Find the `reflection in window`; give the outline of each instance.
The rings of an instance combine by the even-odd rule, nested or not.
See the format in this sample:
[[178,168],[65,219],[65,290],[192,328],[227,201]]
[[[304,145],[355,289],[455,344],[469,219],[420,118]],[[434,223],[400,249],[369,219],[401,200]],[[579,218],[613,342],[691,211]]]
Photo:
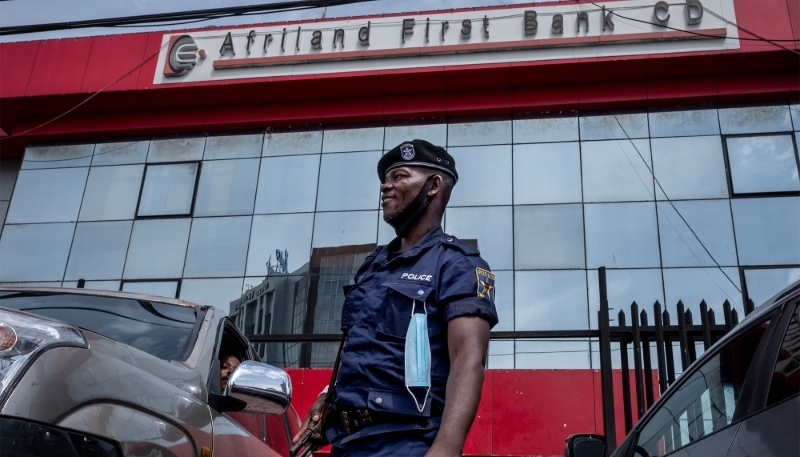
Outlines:
[[514,261],[516,269],[569,268],[584,268],[585,264],[583,236],[583,211],[581,205],[577,204],[569,205],[547,205],[519,206],[515,207],[514,230]]
[[199,167],[199,163],[182,163],[184,164],[152,165],[147,167],[139,204],[138,216],[187,215],[191,213],[196,178]]
[[512,140],[512,125],[511,121],[494,121],[490,122],[455,123],[448,125],[448,146],[498,145],[501,144],[510,144]]
[[459,177],[458,183],[453,189],[449,207],[460,206],[501,205],[510,205],[512,201],[512,150],[511,145],[505,146],[492,146],[451,148],[447,150],[455,159]]
[[193,220],[183,276],[188,277],[221,277],[244,276],[245,262],[251,224],[251,216],[235,217],[197,218]]
[[370,128],[331,130],[325,130],[323,134],[323,142],[322,153],[382,150],[384,142],[384,130],[382,126],[377,128]]
[[19,173],[7,217],[7,223],[67,222],[73,222],[77,220],[89,168],[65,168],[61,169],[35,170],[23,170]]
[[597,116],[588,116],[580,117],[580,137],[582,141],[591,140],[605,140],[610,139],[627,140],[627,138],[648,138],[648,122],[647,115],[643,113],[636,114],[624,114]]
[[313,212],[315,208],[317,191],[320,155],[308,155],[284,157],[270,157],[262,159],[255,208],[255,214],[307,212]]
[[739,260],[740,265],[785,265],[800,264],[800,233],[798,229],[800,225],[800,197],[778,197],[774,198],[755,198],[735,199],[731,201]]
[[550,142],[579,141],[578,117],[562,117],[559,118],[521,119],[513,121],[513,139],[515,144],[526,143],[541,143]]
[[705,110],[677,111],[653,112],[648,114],[651,137],[673,137],[686,136],[715,135],[719,134],[719,123],[716,109],[707,109]]
[[800,308],[797,308],[794,313],[789,323],[781,346],[779,350],[777,359],[770,384],[767,402],[767,407],[800,393]]
[[153,140],[151,144],[147,159],[147,163],[160,162],[171,162],[194,161],[202,160],[206,137],[185,138],[176,138]]
[[512,206],[499,206],[497,207],[485,207],[451,208],[447,210],[447,218],[445,228],[446,232],[464,240],[476,240],[483,259],[487,261],[493,270],[512,269],[513,250],[512,245],[513,238],[512,233]]
[[128,279],[175,278],[181,277],[183,269],[190,229],[191,219],[185,218],[181,219],[170,219],[140,220],[135,222],[132,233],[123,278]]
[[[606,278],[607,284],[607,296],[610,308],[615,309],[614,313],[623,310],[627,317],[630,325],[630,305],[635,301],[641,309],[647,309],[650,316],[650,322],[652,325],[652,307],[657,300],[662,306],[665,304],[662,290],[662,275],[660,269],[608,269]],[[588,270],[589,316],[592,329],[598,328],[597,321],[597,313],[599,309],[599,287],[597,270]]]
[[517,339],[515,343],[515,369],[590,369],[590,346],[588,340],[523,340]]
[[149,141],[118,141],[120,142],[102,143],[98,143],[94,151],[94,155],[92,159],[91,166],[137,164],[145,163],[150,143]]
[[650,172],[652,166],[649,141],[645,140],[623,141],[604,141],[582,142],[581,146],[584,200],[588,202],[629,201],[645,201],[654,199],[652,176]]
[[89,166],[92,160],[92,155],[95,148],[95,144],[78,144],[76,145],[43,145],[29,146],[26,150],[22,166],[22,170],[29,169],[56,168]]
[[355,211],[353,212],[332,212],[316,213],[315,217],[312,246],[321,248],[375,243],[377,236],[378,211]]
[[81,207],[79,219],[83,221],[133,219],[141,186],[144,167],[143,165],[129,165],[125,166],[91,167]]
[[180,299],[205,306],[213,306],[226,315],[229,313],[230,302],[240,297],[243,279],[241,278],[218,278],[216,279],[185,279],[181,281],[180,295]]
[[793,283],[800,280],[800,266],[793,268],[770,268],[746,269],[744,272],[748,295],[753,302],[755,306],[759,306],[772,297]]
[[89,279],[119,279],[122,274],[132,226],[132,221],[116,221],[114,222],[99,222],[81,223],[77,225],[65,277],[66,280]]
[[728,187],[721,141],[719,136],[660,138],[651,140],[655,176],[663,191],[657,186],[656,193],[659,200],[665,200],[664,191],[671,200],[710,198],[724,198],[728,196]]
[[615,204],[585,204],[585,221],[587,264],[588,268],[596,268],[602,266],[613,268],[660,267],[655,207],[652,203],[617,203]]
[[289,214],[254,216],[250,238],[249,251],[247,259],[247,276],[265,276],[270,272],[279,272],[285,274],[301,274],[307,271],[310,253],[312,232],[314,223],[314,215],[309,212],[299,214]]
[[699,323],[700,315],[699,306],[701,301],[705,300],[709,309],[713,309],[717,317],[718,321],[722,321],[724,300],[728,300],[732,308],[736,309],[739,314],[740,318],[744,316],[742,304],[742,296],[738,289],[740,289],[738,270],[734,268],[725,268],[721,270],[717,268],[670,268],[663,270],[666,306],[672,316],[675,316],[678,301],[682,301],[686,310],[691,310],[695,323]]
[[[736,266],[737,262],[729,200],[697,200],[698,201],[658,202],[659,228],[663,266],[668,267],[699,266],[713,266],[717,264],[725,266]],[[710,252],[713,258],[709,256],[703,246]]]
[[768,321],[757,326],[724,347],[713,357],[707,361],[679,385],[667,401],[663,403],[640,432],[636,443],[652,456],[668,454],[726,427],[732,423],[739,398],[742,392],[745,379],[757,348],[768,326]]
[[379,205],[380,183],[375,169],[381,156],[380,150],[372,152],[366,152],[327,154],[322,155],[322,162],[320,166],[320,174],[317,198],[317,211],[355,210],[364,209],[377,209]]
[[304,132],[268,133],[265,135],[262,154],[264,156],[282,156],[287,155],[318,154],[321,152],[322,142],[322,131],[308,131]]
[[171,281],[124,281],[122,284],[122,291],[172,298],[177,298],[177,293],[179,281],[175,280]]
[[792,127],[791,115],[786,105],[774,105],[772,106],[757,106],[719,109],[719,116],[721,131],[722,134],[736,134],[763,133],[781,131],[790,131]]
[[7,225],[4,229],[0,243],[0,281],[60,281],[63,277],[75,227],[73,223],[51,224]]
[[730,137],[726,139],[731,178],[734,193],[776,192],[789,191],[800,191],[800,180],[794,144],[790,135],[776,135],[772,136],[738,137]]
[[223,216],[252,214],[255,197],[260,159],[255,159],[225,160],[217,160],[204,162],[197,193],[197,199],[194,212],[194,216]]
[[514,340],[492,340],[489,342],[488,357],[488,364],[487,368],[492,369],[514,369]]
[[240,134],[227,136],[211,136],[207,138],[203,160],[209,160],[260,157],[262,148],[263,134],[252,134],[248,135]]
[[547,330],[584,329],[588,328],[586,272],[582,270],[557,270],[555,271],[516,271],[515,276],[515,330]]
[[574,142],[515,145],[513,153],[514,197],[514,204],[568,203],[581,202],[582,197],[581,186],[581,161],[579,143]]

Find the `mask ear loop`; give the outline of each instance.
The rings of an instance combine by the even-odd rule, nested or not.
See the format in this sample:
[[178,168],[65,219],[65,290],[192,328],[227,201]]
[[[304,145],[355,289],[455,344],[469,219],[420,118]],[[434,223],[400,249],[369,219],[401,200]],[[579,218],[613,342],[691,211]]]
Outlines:
[[[406,389],[412,397],[415,403],[416,409],[421,413],[423,412],[427,403],[427,399],[429,395],[431,387],[431,373],[429,368],[428,373],[428,385],[423,402],[421,406],[420,405],[414,393],[413,393],[408,385],[406,385]],[[415,311],[416,300],[412,300],[412,319]],[[428,316],[426,303],[423,301],[423,308],[425,312],[426,320],[427,322],[427,316]],[[407,353],[404,355],[407,360]]]

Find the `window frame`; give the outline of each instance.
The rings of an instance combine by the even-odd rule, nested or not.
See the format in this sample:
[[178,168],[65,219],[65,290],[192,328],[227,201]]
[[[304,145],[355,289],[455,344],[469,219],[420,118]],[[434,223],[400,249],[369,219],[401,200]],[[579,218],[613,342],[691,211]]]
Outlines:
[[[763,407],[753,413],[753,405],[760,400],[765,404],[767,393],[763,393],[763,399],[756,398],[754,389],[761,385],[768,376],[761,372],[768,355],[767,351],[773,349],[777,350],[775,334],[779,334],[782,341],[783,333],[775,330],[780,326],[785,327],[788,323],[789,319],[785,317],[786,304],[782,304],[775,309],[765,313],[743,327],[737,329],[735,334],[740,335],[750,331],[768,320],[770,323],[754,354],[754,362],[748,369],[742,388],[742,393],[735,406],[734,415],[730,424],[703,436],[699,439],[678,449],[684,449],[711,436],[738,424],[755,413],[762,411]],[[667,394],[661,397],[646,413],[630,433],[635,436],[631,439],[630,446],[623,455],[631,457],[638,443],[641,431],[654,417],[657,413],[694,374],[711,359],[719,354],[723,348],[727,347],[735,338],[726,339],[725,344],[705,353],[692,365],[691,369],[684,372],[676,383],[669,387]],[[766,380],[768,386],[769,379]]]
[[777,132],[756,133],[748,134],[726,134],[720,135],[726,172],[726,177],[728,188],[729,199],[740,198],[772,197],[793,196],[800,196],[800,191],[778,191],[738,193],[734,192],[727,139],[730,138],[743,138],[788,135],[792,142],[797,169],[800,173],[800,155],[798,151],[797,137],[796,132],[788,131],[779,131]]
[[[161,162],[145,163],[145,166],[142,177],[135,211],[133,219],[136,220],[177,218],[190,217],[194,217],[194,213],[199,185],[202,169],[202,160],[196,161]],[[197,168],[195,176],[190,208],[188,213],[176,214],[148,215],[143,216],[139,215],[140,205],[148,170],[152,166],[182,165],[183,164],[196,164]]]

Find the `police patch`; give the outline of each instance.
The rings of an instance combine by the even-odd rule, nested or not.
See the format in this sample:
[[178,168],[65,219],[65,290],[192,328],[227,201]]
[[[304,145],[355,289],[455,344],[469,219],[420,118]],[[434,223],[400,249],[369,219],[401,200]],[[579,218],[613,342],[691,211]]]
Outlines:
[[481,268],[476,268],[477,284],[477,296],[480,298],[489,298],[490,300],[494,300],[495,292],[495,277],[492,272]]
[[415,157],[415,153],[414,146],[409,143],[408,143],[401,145],[400,152],[403,159],[408,161],[413,159]]

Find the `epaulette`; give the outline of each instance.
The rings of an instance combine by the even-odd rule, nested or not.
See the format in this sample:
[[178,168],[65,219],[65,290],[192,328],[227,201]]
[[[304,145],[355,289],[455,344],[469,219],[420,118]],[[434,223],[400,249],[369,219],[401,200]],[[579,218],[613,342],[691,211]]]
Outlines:
[[480,252],[477,247],[463,241],[452,235],[444,234],[442,237],[442,243],[446,246],[454,248],[460,251],[466,255],[480,255]]

